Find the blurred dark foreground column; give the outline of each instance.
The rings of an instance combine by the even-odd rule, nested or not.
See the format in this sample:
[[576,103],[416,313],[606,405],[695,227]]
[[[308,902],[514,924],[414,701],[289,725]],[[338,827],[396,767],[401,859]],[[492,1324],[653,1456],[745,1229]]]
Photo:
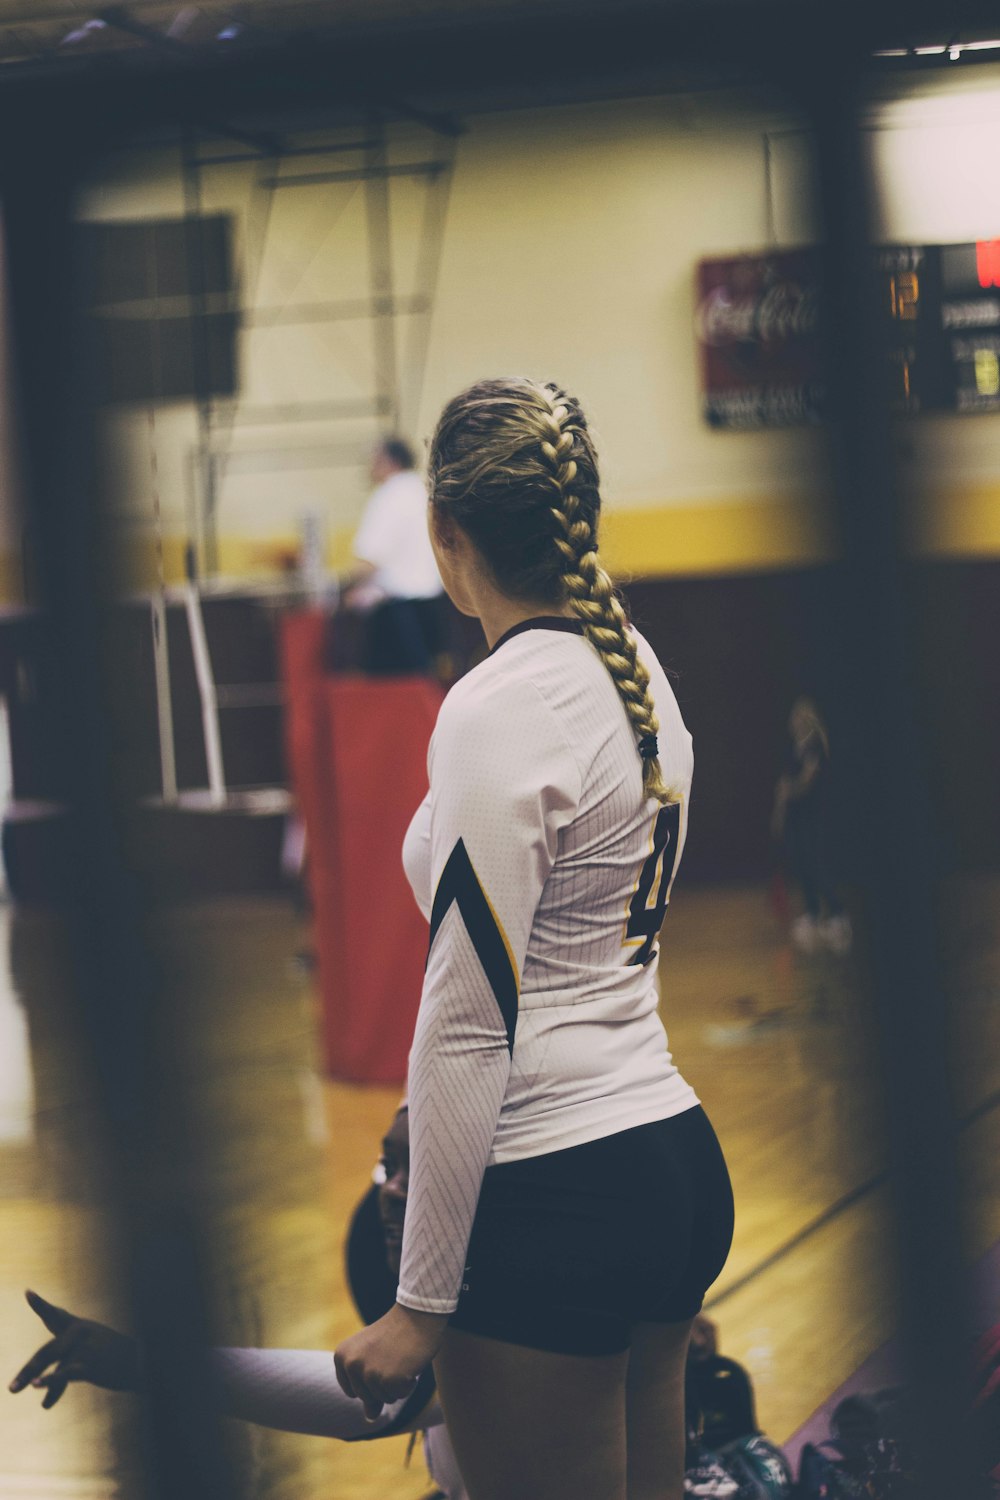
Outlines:
[[168,1500],[228,1500],[237,1493],[219,1444],[202,1364],[208,1329],[199,1273],[198,1231],[183,1170],[192,1157],[183,1111],[184,1098],[162,985],[143,933],[148,914],[124,853],[123,812],[116,796],[114,698],[106,670],[103,621],[115,587],[108,521],[97,490],[95,419],[85,331],[78,313],[73,226],[75,191],[92,152],[100,146],[93,93],[76,95],[70,85],[54,103],[47,88],[35,108],[7,96],[0,105],[0,187],[5,235],[15,407],[46,634],[57,689],[48,705],[48,735],[69,810],[65,913],[85,1052],[79,1065],[102,1117],[103,1173],[112,1185],[107,1237],[111,1264],[124,1265],[150,1393],[141,1408],[146,1494]]
[[794,93],[814,126],[821,202],[825,221],[832,443],[843,560],[837,571],[836,614],[827,621],[826,666],[840,721],[848,729],[844,760],[850,762],[852,874],[860,890],[880,1042],[880,1068],[895,1221],[900,1335],[912,1397],[911,1438],[919,1460],[918,1492],[922,1500],[970,1499],[987,1493],[985,1476],[976,1474],[967,1435],[971,1405],[970,1339],[951,1065],[952,1019],[943,975],[935,801],[928,771],[928,716],[934,713],[934,695],[916,656],[901,501],[894,474],[870,238],[871,187],[863,152],[864,38],[854,37],[851,52],[828,33],[799,55]]

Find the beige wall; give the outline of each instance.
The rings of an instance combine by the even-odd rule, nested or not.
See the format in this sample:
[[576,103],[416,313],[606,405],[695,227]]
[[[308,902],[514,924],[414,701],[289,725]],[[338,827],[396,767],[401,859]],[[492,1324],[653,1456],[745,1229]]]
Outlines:
[[[819,430],[714,433],[701,420],[693,325],[695,264],[702,256],[816,242],[807,141],[795,122],[727,97],[639,100],[474,116],[458,142],[433,320],[398,319],[404,428],[419,442],[429,434],[441,405],[457,388],[484,373],[520,371],[557,378],[581,394],[599,435],[606,479],[606,544],[617,565],[630,572],[715,571],[806,561],[827,554],[825,437]],[[343,561],[366,491],[365,454],[377,425],[359,418],[264,424],[254,412],[266,403],[294,404],[361,396],[373,390],[372,326],[361,319],[245,330],[241,338],[241,399],[214,425],[222,567],[231,573],[260,572],[292,552],[304,512],[320,512],[328,523],[331,559]],[[868,137],[880,193],[880,238],[921,242],[989,236],[1000,231],[1000,182],[991,171],[1000,143],[997,76],[981,69],[961,86],[934,84],[930,99],[887,102],[872,109]],[[259,181],[272,167],[219,166],[203,173],[203,210],[232,213],[245,306],[271,309],[366,295],[369,289],[364,190],[358,183],[268,190]],[[151,581],[154,457],[168,574],[176,574],[191,512],[205,500],[195,462],[199,424],[192,404],[114,411],[106,420],[107,453],[124,540],[143,581]],[[944,550],[1000,550],[995,416],[925,418],[901,430],[900,449],[926,536]],[[185,201],[178,155],[167,151],[117,157],[80,201],[83,217],[180,216]],[[425,182],[399,178],[391,184],[393,273],[398,294],[416,290]],[[390,142],[393,161],[427,160],[441,154],[442,142],[415,127],[398,127]],[[308,171],[326,163],[305,157],[282,165],[283,173]],[[765,136],[771,149],[771,193],[765,178]]]
[[[873,110],[869,143],[873,170],[880,189],[875,233],[884,241],[908,239],[914,243],[953,243],[1000,236],[1000,175],[995,168],[1000,155],[1000,68],[991,66],[940,75],[933,88]],[[923,548],[952,555],[1000,555],[1000,415],[937,415],[901,425],[897,446],[902,481],[913,500],[916,543]]]
[[[443,403],[455,390],[484,373],[521,371],[559,379],[581,394],[598,432],[605,467],[608,548],[631,571],[737,565],[770,549],[779,562],[825,544],[812,519],[823,438],[807,431],[717,434],[701,423],[693,320],[694,265],[701,254],[757,249],[767,240],[763,131],[784,124],[719,101],[671,98],[474,116],[458,144],[431,328],[399,319],[403,427],[422,444]],[[267,426],[246,420],[250,407],[356,396],[372,389],[371,325],[343,321],[244,331],[241,349],[242,388],[233,423],[217,424],[219,527],[224,568],[256,568],[293,543],[304,511],[321,511],[329,520],[332,557],[341,561],[366,493],[364,453],[376,429],[372,422],[337,420]],[[204,173],[202,207],[234,214],[245,303],[270,308],[367,294],[365,191],[357,184],[263,191],[249,167],[218,167]],[[175,569],[186,515],[199,496],[191,488],[197,426],[193,409],[178,407],[115,412],[107,421],[123,524],[136,537],[149,530],[154,443],[169,572]],[[80,205],[86,218],[182,213],[183,193],[176,155],[117,161]],[[416,290],[421,218],[428,188],[420,180],[394,179],[391,188],[394,281],[398,293]],[[796,244],[814,237],[807,192],[793,183],[778,196],[777,241]],[[401,129],[392,138],[393,161],[439,156],[443,144],[427,134]],[[642,520],[669,510],[678,513],[654,536]],[[780,170],[800,180],[805,164],[792,150]],[[331,462],[330,448],[353,445],[354,463]],[[284,173],[308,170],[308,159],[285,163]],[[430,333],[425,361],[420,357],[420,334]]]

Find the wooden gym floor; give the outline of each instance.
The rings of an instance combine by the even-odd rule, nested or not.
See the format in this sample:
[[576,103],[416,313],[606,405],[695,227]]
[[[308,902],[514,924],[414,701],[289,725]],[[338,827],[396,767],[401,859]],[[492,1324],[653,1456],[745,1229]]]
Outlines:
[[[690,890],[679,887],[667,922],[661,976],[671,1048],[711,1113],[730,1161],[737,1197],[737,1237],[731,1259],[712,1296],[724,1351],[743,1361],[753,1374],[763,1429],[781,1442],[892,1332],[893,1258],[885,1192],[867,1186],[883,1166],[869,1002],[858,961],[792,955],[760,889]],[[216,903],[174,910],[162,925],[171,953],[171,1003],[193,1058],[189,1108],[197,1146],[188,1186],[211,1234],[215,1317],[221,1342],[330,1349],[357,1325],[342,1273],[342,1238],[350,1212],[367,1185],[398,1091],[329,1084],[317,1071],[316,1008],[310,976],[295,961],[307,934],[286,903],[264,900]],[[52,918],[0,907],[0,1354],[6,1382],[43,1336],[21,1296],[27,1285],[83,1314],[121,1323],[120,1294],[101,1219],[108,1186],[91,1149],[93,1114],[67,1033],[58,933]],[[1000,1237],[1000,881],[981,879],[949,891],[953,992],[960,1003],[954,1074],[959,1113],[979,1113],[962,1135],[970,1256],[978,1256]],[[8,1500],[141,1498],[134,1470],[133,1398],[73,1386],[53,1412],[43,1413],[33,1392],[0,1399],[0,1496]],[[416,1500],[431,1489],[418,1447],[406,1469],[406,1439],[356,1446],[261,1432],[231,1424],[248,1495],[278,1500]]]

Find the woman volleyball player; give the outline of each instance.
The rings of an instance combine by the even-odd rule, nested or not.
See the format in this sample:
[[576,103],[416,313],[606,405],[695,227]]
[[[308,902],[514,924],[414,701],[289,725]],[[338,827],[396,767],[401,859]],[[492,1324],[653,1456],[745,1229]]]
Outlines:
[[427,968],[409,1070],[411,1168],[398,1300],[385,1316],[340,1346],[335,1363],[342,1387],[374,1416],[433,1361],[448,1426],[471,1500],[681,1500],[683,1485],[683,1379],[690,1325],[729,1251],[734,1213],[728,1173],[711,1125],[671,1059],[657,1011],[657,939],[686,835],[692,747],[666,676],[645,640],[630,625],[597,556],[598,472],[592,439],[579,404],[555,386],[513,379],[481,382],[454,399],[442,415],[429,455],[430,529],[442,579],[457,607],[481,620],[491,654],[455,686],[442,707],[429,754],[430,791],[406,835],[403,863],[432,928]]

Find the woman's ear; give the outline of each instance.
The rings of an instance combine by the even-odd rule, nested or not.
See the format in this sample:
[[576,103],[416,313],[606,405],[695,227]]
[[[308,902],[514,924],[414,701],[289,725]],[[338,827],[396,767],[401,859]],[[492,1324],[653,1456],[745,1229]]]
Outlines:
[[459,528],[456,522],[438,507],[432,503],[429,508],[429,525],[433,541],[444,551],[450,553],[456,551],[459,544]]

